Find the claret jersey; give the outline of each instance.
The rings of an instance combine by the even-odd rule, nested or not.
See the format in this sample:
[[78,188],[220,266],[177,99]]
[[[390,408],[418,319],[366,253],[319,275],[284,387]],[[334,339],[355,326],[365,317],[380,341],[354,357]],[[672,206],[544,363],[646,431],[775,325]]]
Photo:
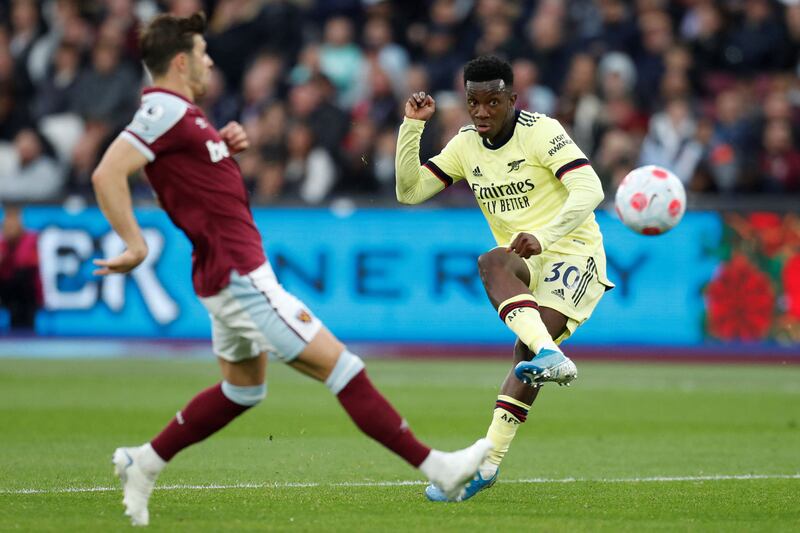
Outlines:
[[143,154],[149,162],[144,169],[161,205],[175,224],[187,235],[193,246],[193,284],[198,296],[212,296],[227,285],[232,270],[243,275],[254,270],[266,261],[260,234],[255,226],[249,206],[249,198],[238,165],[231,157],[227,146],[199,107],[175,93],[159,88],[152,87],[145,89],[139,110],[120,136]]

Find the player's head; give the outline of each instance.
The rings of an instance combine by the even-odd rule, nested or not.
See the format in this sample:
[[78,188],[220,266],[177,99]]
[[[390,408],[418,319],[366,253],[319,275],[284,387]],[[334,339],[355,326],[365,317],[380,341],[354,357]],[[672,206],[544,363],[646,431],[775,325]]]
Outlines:
[[467,106],[468,111],[480,136],[491,140],[497,136],[508,122],[514,118],[514,106],[517,95],[512,91],[513,81],[513,70],[509,63],[494,56],[482,56],[468,62],[464,68],[464,78]]
[[210,79],[210,69],[213,63],[206,52],[206,44],[203,34],[206,28],[206,17],[202,11],[187,17],[178,17],[168,14],[163,14],[156,17],[144,28],[140,36],[140,45],[143,61],[154,80],[177,76],[188,85],[195,98],[204,94]]

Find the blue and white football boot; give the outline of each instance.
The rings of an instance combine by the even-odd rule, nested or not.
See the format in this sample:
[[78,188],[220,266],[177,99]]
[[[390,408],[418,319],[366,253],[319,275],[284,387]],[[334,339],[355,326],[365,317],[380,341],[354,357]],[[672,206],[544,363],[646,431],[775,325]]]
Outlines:
[[442,490],[432,484],[428,485],[425,490],[425,494],[428,500],[435,502],[459,502],[469,499],[482,490],[487,489],[494,485],[497,480],[499,469],[492,476],[487,479],[483,478],[479,470],[470,482],[466,486],[465,490],[460,496],[454,499],[449,499]]
[[569,385],[571,381],[577,378],[577,369],[574,363],[560,351],[544,348],[530,361],[523,361],[517,364],[514,371],[517,378],[524,383],[531,385],[540,384],[546,382],[554,382],[560,385]]

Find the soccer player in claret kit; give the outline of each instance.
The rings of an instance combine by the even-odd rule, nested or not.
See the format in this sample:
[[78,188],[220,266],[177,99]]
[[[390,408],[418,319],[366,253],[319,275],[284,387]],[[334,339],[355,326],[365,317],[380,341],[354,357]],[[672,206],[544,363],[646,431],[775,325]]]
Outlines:
[[306,375],[325,383],[360,430],[420,470],[436,486],[457,499],[492,446],[483,438],[464,450],[448,453],[432,450],[416,439],[401,416],[374,387],[365,373],[363,362],[332,335],[303,303],[284,290],[276,279],[265,254],[248,205],[248,197],[240,171],[231,156],[249,147],[242,126],[233,122],[217,131],[194,102],[206,90],[212,65],[203,36],[207,20],[201,12],[185,19],[161,14],[144,28],[140,40],[142,59],[152,77],[154,85],[144,91],[141,106],[132,121],[106,151],[92,178],[100,208],[127,247],[118,257],[96,260],[98,276],[129,272],[143,261],[148,251],[133,211],[127,177],[143,167],[162,207],[193,244],[193,285],[212,320],[213,345],[224,380],[196,395],[152,441],[137,447],[120,447],[114,452],[112,461],[123,486],[125,512],[136,526],[149,523],[148,500],[160,470],[181,450],[208,437],[266,397],[266,355],[272,354]]
[[[420,204],[459,180],[467,180],[499,246],[479,256],[478,267],[487,295],[503,321],[517,336],[513,367],[502,384],[487,436],[494,447],[460,499],[468,499],[481,490],[492,486],[497,478],[499,465],[545,381],[568,384],[577,377],[577,369],[558,347],[592,312],[604,292],[614,286],[606,277],[605,255],[601,235],[592,211],[604,199],[601,183],[586,158],[557,121],[541,114],[515,110],[516,94],[512,92],[513,74],[510,64],[495,57],[479,57],[464,66],[466,102],[473,124],[463,127],[439,154],[420,166],[419,143],[425,123],[436,111],[432,96],[415,92],[405,104],[405,117],[399,131],[396,159],[396,193],[400,203]],[[432,484],[426,488],[426,496],[433,501],[454,500]]]

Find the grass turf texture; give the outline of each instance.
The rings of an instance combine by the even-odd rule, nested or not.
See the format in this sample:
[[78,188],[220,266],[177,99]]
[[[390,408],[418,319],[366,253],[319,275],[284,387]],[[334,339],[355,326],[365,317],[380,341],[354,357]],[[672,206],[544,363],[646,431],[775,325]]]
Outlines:
[[[152,531],[288,530],[363,531],[388,530],[447,531],[479,530],[614,531],[664,530],[791,531],[800,527],[800,479],[632,481],[640,478],[753,474],[782,475],[800,473],[800,368],[771,366],[700,366],[579,363],[580,379],[569,389],[547,386],[517,436],[494,488],[463,504],[432,504],[423,499],[421,477],[406,464],[361,435],[322,386],[277,363],[271,363],[268,399],[212,438],[181,453],[160,478],[159,486],[224,484],[229,488],[156,490],[150,502]],[[105,531],[128,527],[109,460],[114,447],[145,442],[197,391],[219,378],[213,362],[177,360],[31,361],[6,359],[0,363],[0,530]],[[408,419],[418,436],[441,449],[461,448],[484,434],[506,364],[495,362],[372,361],[367,364],[374,381]],[[97,492],[58,492],[68,488],[99,487]],[[410,481],[407,485],[380,486],[382,482]],[[42,489],[43,493],[21,494],[20,489]]]

